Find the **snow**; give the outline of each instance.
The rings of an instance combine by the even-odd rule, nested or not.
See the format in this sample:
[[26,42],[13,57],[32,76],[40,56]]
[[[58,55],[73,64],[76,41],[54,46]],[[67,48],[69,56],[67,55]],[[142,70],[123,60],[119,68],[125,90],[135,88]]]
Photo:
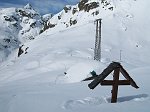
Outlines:
[[90,73],[91,72],[94,70],[97,71],[99,69],[103,69],[104,67],[104,65],[101,65],[101,67],[98,63],[90,61],[91,62],[87,61],[89,62],[83,61],[85,62],[79,62],[69,68],[66,73],[67,73],[66,76],[69,83],[79,82],[88,77],[91,76]]
[[[77,14],[73,15],[68,11],[68,15],[63,13],[62,20],[56,20],[58,14],[55,15],[49,20],[57,23],[56,27],[48,29],[31,41],[24,43],[23,50],[25,50],[28,46],[27,53],[24,52],[19,58],[17,57],[18,49],[12,51],[7,60],[0,64],[0,112],[85,112],[104,112],[121,112],[149,112],[150,98],[149,80],[150,78],[150,61],[149,44],[150,40],[149,37],[150,33],[149,31],[150,27],[149,26],[150,16],[145,14],[148,10],[150,2],[146,0],[138,0],[134,1],[128,0],[123,1],[117,0],[110,0],[116,8],[112,12],[108,10],[103,9],[99,15],[90,17],[92,12],[99,9],[94,9],[88,13],[83,11],[77,12],[78,14],[77,24],[67,27],[60,22],[64,21],[68,21],[70,17],[76,18]],[[119,86],[118,102],[114,104],[110,104],[111,92],[112,87],[108,86],[97,86],[94,90],[90,90],[87,85],[91,82],[83,82],[82,80],[90,76],[90,72],[94,70],[98,75],[113,61],[120,61],[123,66],[129,73],[130,75],[135,81],[140,88],[136,89],[130,86]],[[101,62],[93,60],[94,45],[95,39],[95,27],[94,20],[102,16],[102,57]],[[120,60],[120,49],[122,52],[122,59]],[[30,23],[35,21],[31,19]],[[1,53],[0,56],[4,56]],[[112,78],[111,76],[107,78]]]

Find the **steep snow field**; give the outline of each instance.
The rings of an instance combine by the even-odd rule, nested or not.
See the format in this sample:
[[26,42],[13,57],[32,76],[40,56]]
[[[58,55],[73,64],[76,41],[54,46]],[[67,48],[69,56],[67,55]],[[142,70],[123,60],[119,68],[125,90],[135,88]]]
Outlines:
[[[133,1],[127,0],[123,1],[117,0],[111,0],[116,9],[111,12],[109,10],[105,15],[103,11],[101,15],[89,18],[88,18],[87,14],[81,15],[87,19],[83,20],[77,19],[78,23],[70,27],[65,28],[64,26],[59,24],[55,28],[48,29],[31,42],[25,43],[23,49],[29,47],[26,54],[22,54],[18,59],[17,54],[17,50],[12,53],[9,57],[8,60],[0,64],[0,112],[105,112],[144,112],[150,112],[150,91],[149,87],[150,71],[150,61],[149,59],[150,55],[149,51],[150,47],[149,45],[150,41],[149,34],[150,36],[150,15],[148,15],[150,2],[146,0],[139,0]],[[87,86],[90,82],[82,82],[83,79],[89,76],[91,71],[95,70],[98,74],[102,72],[104,68],[108,66],[111,61],[122,61],[121,63],[140,88],[139,89],[135,89],[130,86],[120,86],[119,89],[118,101],[115,105],[110,103],[111,91],[111,87],[105,87],[97,86],[94,90],[90,90]],[[101,62],[95,61],[94,62],[93,57],[95,38],[95,27],[94,20],[99,17],[102,17],[102,58]],[[120,51],[122,51],[122,59],[120,60]],[[54,21],[55,16],[51,19]],[[79,15],[84,13],[80,12]]]

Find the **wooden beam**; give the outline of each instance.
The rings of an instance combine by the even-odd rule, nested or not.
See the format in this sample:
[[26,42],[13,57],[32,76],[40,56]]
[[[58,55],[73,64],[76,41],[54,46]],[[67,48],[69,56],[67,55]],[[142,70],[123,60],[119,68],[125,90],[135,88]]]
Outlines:
[[107,68],[103,70],[103,72],[99,75],[89,84],[88,85],[89,88],[92,89],[93,89],[105,79],[114,69],[120,68],[120,63],[114,62],[110,64]]
[[112,94],[111,103],[116,103],[117,102],[118,88],[119,78],[120,68],[118,68],[114,70],[114,74],[113,78],[114,82],[112,89]]
[[[115,82],[112,80],[105,80],[101,82],[101,85],[104,86],[112,86]],[[118,85],[130,85],[130,81],[128,80],[119,80],[118,83]]]
[[131,86],[137,89],[139,88],[135,82],[130,76],[125,69],[121,66],[120,69],[120,71],[127,80],[131,80],[130,81]]
[[87,81],[95,79],[98,75],[94,75],[96,76],[92,76],[87,78],[81,81]]

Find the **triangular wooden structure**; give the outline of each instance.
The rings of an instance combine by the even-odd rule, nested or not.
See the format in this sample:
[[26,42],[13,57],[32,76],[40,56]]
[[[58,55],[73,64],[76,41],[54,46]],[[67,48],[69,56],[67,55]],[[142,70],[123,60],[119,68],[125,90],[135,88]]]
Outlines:
[[[109,86],[107,85],[112,85],[112,97],[111,102],[113,103],[117,102],[118,86],[121,85],[130,85],[137,89],[139,88],[135,82],[129,75],[127,72],[122,66],[119,62],[113,62],[105,69],[104,70],[100,75],[93,76],[85,79],[82,81],[93,80],[89,85],[88,83],[88,87],[91,89],[93,89],[99,84]],[[114,71],[113,78],[113,80],[103,80],[112,72]],[[127,80],[119,80],[119,75],[120,71],[122,74],[126,79]]]

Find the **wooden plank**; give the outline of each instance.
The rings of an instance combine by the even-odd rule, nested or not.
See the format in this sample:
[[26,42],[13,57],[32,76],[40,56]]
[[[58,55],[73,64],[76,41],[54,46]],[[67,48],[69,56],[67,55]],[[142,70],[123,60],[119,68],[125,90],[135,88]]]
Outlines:
[[125,69],[121,66],[121,67],[120,71],[127,80],[131,80],[130,81],[131,86],[135,87],[137,90],[139,88],[135,82],[129,75]]
[[[115,82],[112,80],[105,80],[101,82],[101,85],[104,86],[112,86]],[[118,85],[130,85],[130,81],[128,80],[119,80],[118,83]]]
[[118,90],[118,86],[119,78],[120,68],[114,70],[114,74],[113,78],[114,82],[112,89],[112,94],[111,103],[116,103],[117,101]]
[[104,68],[104,70],[101,74],[96,77],[89,85],[88,83],[88,87],[91,89],[93,89],[107,77],[114,69],[116,69],[120,67],[120,63],[116,62],[111,63],[105,70]]
[[94,75],[96,76],[92,76],[87,78],[81,81],[87,81],[95,79],[98,75]]
[[101,82],[102,87],[103,86],[108,86],[106,85],[110,86],[111,84],[111,87],[114,83],[114,81],[112,80],[105,80]]

